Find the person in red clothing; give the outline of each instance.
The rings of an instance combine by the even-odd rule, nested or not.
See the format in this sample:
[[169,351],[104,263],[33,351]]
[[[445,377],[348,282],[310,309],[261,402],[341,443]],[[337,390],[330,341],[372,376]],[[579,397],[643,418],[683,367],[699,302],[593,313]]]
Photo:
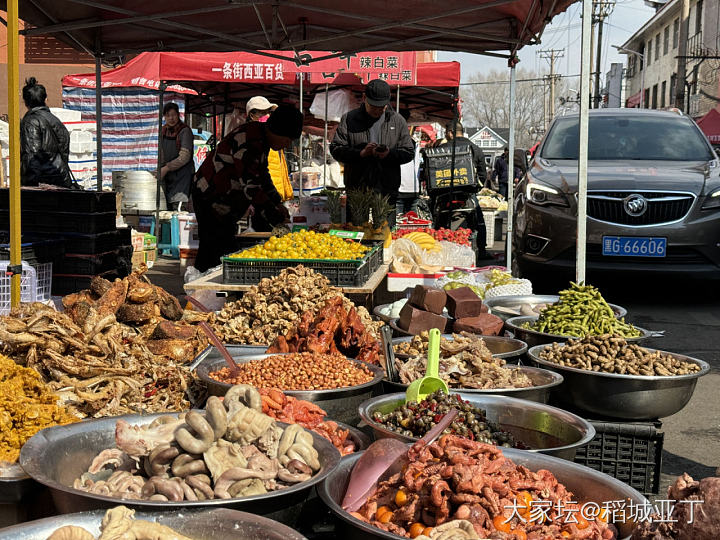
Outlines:
[[195,267],[202,272],[219,264],[221,257],[234,250],[238,222],[246,213],[250,205],[270,224],[275,225],[285,222],[289,216],[273,183],[268,168],[268,151],[288,148],[301,134],[303,119],[301,112],[292,105],[280,105],[271,115],[266,123],[250,122],[239,126],[226,136],[201,165],[194,179],[192,198],[198,225],[199,244]]

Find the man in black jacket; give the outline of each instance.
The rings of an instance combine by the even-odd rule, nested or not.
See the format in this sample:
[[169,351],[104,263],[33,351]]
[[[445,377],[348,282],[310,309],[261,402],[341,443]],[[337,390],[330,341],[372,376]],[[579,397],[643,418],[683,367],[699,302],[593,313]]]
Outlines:
[[[347,190],[367,187],[388,196],[391,206],[395,208],[401,181],[400,165],[412,161],[414,156],[414,147],[405,121],[402,116],[388,107],[391,96],[390,86],[383,80],[377,79],[367,83],[363,104],[358,108],[343,115],[330,148],[332,156],[338,161],[344,164],[344,180]],[[389,217],[390,227],[394,225],[396,217],[394,211]]]
[[68,131],[59,119],[52,114],[46,104],[47,93],[45,87],[37,82],[35,77],[27,79],[23,91],[23,98],[28,111],[24,116],[20,125],[21,159],[21,185],[28,186],[36,186],[40,183],[50,184],[65,187],[71,187],[73,183],[68,163],[70,137]]

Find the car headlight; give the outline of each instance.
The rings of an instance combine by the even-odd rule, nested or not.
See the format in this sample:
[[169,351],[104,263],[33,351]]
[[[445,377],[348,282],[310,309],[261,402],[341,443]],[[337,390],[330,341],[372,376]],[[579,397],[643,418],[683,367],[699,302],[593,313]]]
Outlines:
[[556,189],[548,185],[533,181],[528,181],[526,188],[526,196],[527,200],[535,204],[543,206],[549,205],[566,207],[569,206],[565,197]]
[[702,210],[709,209],[720,209],[720,188],[710,193],[706,198],[702,206]]

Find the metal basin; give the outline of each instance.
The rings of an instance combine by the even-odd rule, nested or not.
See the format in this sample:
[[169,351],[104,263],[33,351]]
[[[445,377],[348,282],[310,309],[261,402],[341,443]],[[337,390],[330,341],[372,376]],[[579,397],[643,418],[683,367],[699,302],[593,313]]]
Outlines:
[[[218,508],[210,510],[175,510],[160,512],[136,512],[135,517],[142,520],[156,522],[172,528],[177,532],[197,540],[305,540],[304,536],[284,525],[264,517],[225,508]],[[68,525],[80,526],[97,537],[100,535],[100,527],[105,511],[97,510],[89,512],[61,515],[0,529],[0,538],[20,540],[29,540],[46,539],[58,528]]]
[[[326,477],[339,462],[340,454],[328,440],[313,432],[314,445],[319,454],[321,469],[310,480],[285,489],[260,495],[240,498],[199,501],[166,502],[124,499],[89,493],[71,487],[75,479],[85,472],[96,455],[105,449],[115,447],[115,423],[120,417],[133,425],[146,425],[163,414],[148,415],[134,415],[85,421],[65,426],[56,426],[42,430],[26,442],[21,452],[20,462],[25,471],[36,481],[49,487],[56,507],[60,513],[68,513],[106,508],[120,504],[145,511],[153,511],[183,508],[227,507],[265,516],[292,525],[299,517],[301,505],[306,499],[312,487]],[[288,425],[278,422],[282,426]]]
[[[405,337],[407,336],[411,337],[415,335],[404,330],[400,328],[397,324],[400,319],[392,319],[388,324],[393,330],[393,334],[401,337]],[[507,337],[514,338],[522,339],[517,336],[514,336],[511,332],[505,331],[501,337]],[[499,337],[497,336],[488,336],[482,335],[483,338],[488,337]]]
[[[563,343],[574,337],[572,336],[566,336],[544,333],[522,327],[522,325],[529,322],[534,323],[538,318],[534,316],[521,316],[519,317],[511,317],[505,321],[505,327],[508,331],[512,332],[515,337],[527,343],[529,347],[540,345],[549,344],[555,342]],[[662,334],[644,329],[636,326],[637,329],[641,331],[642,335],[638,337],[624,338],[629,342],[637,343],[653,337],[660,337]]]
[[41,485],[36,482],[21,468],[19,464],[15,464],[11,467],[3,470],[3,474],[0,477],[0,504],[11,504],[20,502],[32,493],[43,489]]
[[[518,311],[520,305],[525,304],[554,304],[559,301],[559,295],[518,295],[514,296],[505,296],[492,298],[482,301],[488,308],[490,313],[499,317],[505,321],[510,318],[517,316],[521,316],[519,313],[515,315],[499,308],[508,308],[514,311]],[[613,310],[617,318],[621,318],[627,316],[627,309],[618,305],[608,304]]]
[[[533,471],[544,469],[549,470],[574,495],[573,499],[580,503],[595,502],[602,508],[604,502],[630,500],[636,505],[650,504],[644,496],[634,489],[607,475],[580,465],[548,455],[512,449],[503,449],[503,454],[518,465],[522,465]],[[318,493],[324,502],[339,519],[336,537],[345,540],[397,540],[403,537],[378,529],[369,524],[350,516],[340,505],[348,485],[350,473],[361,454],[355,454],[350,456],[346,456],[327,478],[318,487]],[[631,522],[616,524],[620,533],[618,537],[622,540],[629,539],[635,524]]]
[[676,376],[639,376],[603,373],[562,366],[540,358],[539,354],[546,346],[542,345],[531,348],[528,354],[533,363],[563,375],[565,381],[558,389],[557,396],[571,405],[588,412],[603,416],[633,420],[652,420],[670,416],[681,410],[691,400],[698,378],[709,372],[709,364],[701,360],[679,354],[659,351],[684,361],[695,363],[701,367],[701,371],[695,374]]
[[[527,344],[517,339],[501,336],[479,336],[484,340],[485,344],[492,354],[493,357],[505,359],[508,362],[515,362],[527,352]],[[394,338],[392,339],[393,346],[398,344],[412,341],[415,336],[404,336],[406,337]],[[453,341],[453,334],[442,334],[442,338]],[[410,355],[396,354],[396,358],[408,358]]]
[[[512,364],[504,367],[519,369],[523,371],[533,382],[535,386],[525,388],[483,389],[451,388],[451,390],[473,395],[502,396],[506,396],[541,403],[548,403],[550,396],[552,390],[563,382],[562,376],[557,373],[544,369],[526,366],[517,366]],[[385,393],[400,392],[406,392],[408,385],[400,382],[391,382],[386,379],[382,381]]]
[[[368,367],[374,374],[373,381],[360,385],[328,390],[298,391],[288,390],[284,392],[288,395],[303,400],[313,402],[325,410],[329,418],[352,425],[357,425],[359,418],[356,411],[359,404],[372,396],[374,390],[378,388],[384,376],[384,371],[381,367],[354,360],[353,361]],[[207,358],[198,367],[196,371],[197,376],[207,384],[211,395],[223,396],[232,385],[214,380],[209,374],[227,365],[222,358]],[[256,360],[260,360],[274,355],[263,354],[234,357],[236,363],[244,363]]]
[[[586,445],[595,437],[595,429],[589,422],[573,414],[551,406],[503,396],[484,396],[460,392],[459,395],[474,406],[484,410],[488,419],[497,424],[505,431],[512,433],[516,440],[524,443],[532,449],[527,451],[551,455],[572,461],[575,457],[577,449]],[[375,412],[386,414],[400,407],[405,402],[405,395],[397,393],[370,399],[361,405],[359,411],[362,418],[373,430],[376,439],[391,438],[411,443],[419,439],[398,434],[372,419]]]
[[[241,356],[265,354],[268,347],[267,345],[235,345],[225,344],[225,346],[233,358]],[[207,359],[222,359],[223,357],[214,345],[210,345],[200,352],[194,359],[190,367],[191,370],[195,369],[200,364]]]

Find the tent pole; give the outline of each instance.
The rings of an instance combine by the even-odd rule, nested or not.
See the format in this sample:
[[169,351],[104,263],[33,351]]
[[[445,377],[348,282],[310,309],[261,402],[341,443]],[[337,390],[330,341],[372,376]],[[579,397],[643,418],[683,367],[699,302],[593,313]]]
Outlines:
[[588,155],[590,86],[589,82],[591,54],[590,43],[592,0],[583,0],[581,55],[580,97],[579,130],[578,179],[577,241],[576,264],[576,283],[584,283],[586,279],[586,227],[587,205],[587,175]]
[[[11,307],[17,307],[21,299],[21,213],[20,140],[19,85],[19,45],[18,22],[18,0],[7,0],[7,69],[8,91],[9,137],[9,171],[10,233],[10,242],[11,246],[10,265],[7,269],[11,273]],[[5,163],[0,163],[3,168]]]
[[[302,129],[299,140],[299,197],[301,198],[303,195],[303,150]],[[300,73],[299,96],[299,106],[301,114],[303,113],[303,85],[304,73]]]
[[166,83],[161,81],[159,89],[158,112],[158,149],[157,172],[156,176],[157,180],[156,187],[156,200],[155,223],[155,234],[157,238],[161,238],[160,229],[160,221],[159,216],[160,212],[161,190],[161,183],[162,181],[160,177],[162,165],[160,151],[162,144],[162,128],[163,120],[164,98],[164,94],[166,87]]
[[327,182],[327,169],[328,131],[328,106],[329,98],[328,96],[329,86],[326,82],[325,91],[325,114],[324,129],[323,152],[323,185],[326,186]]
[[508,148],[509,148],[507,180],[508,184],[507,201],[508,202],[507,217],[506,250],[506,266],[512,274],[512,248],[513,226],[514,174],[515,129],[515,106],[516,80],[515,59],[510,59],[510,66],[509,121],[509,135]]
[[217,116],[216,105],[214,101],[213,104],[213,142],[214,140],[213,147],[213,152],[218,142],[217,139]]
[[396,99],[396,112],[399,113],[400,105],[400,85],[397,86]]
[[102,191],[103,175],[102,156],[102,128],[103,124],[102,119],[102,84],[101,57],[98,53],[95,57],[96,95],[95,94],[96,106],[96,154],[97,164],[96,168],[97,182],[97,191]]

